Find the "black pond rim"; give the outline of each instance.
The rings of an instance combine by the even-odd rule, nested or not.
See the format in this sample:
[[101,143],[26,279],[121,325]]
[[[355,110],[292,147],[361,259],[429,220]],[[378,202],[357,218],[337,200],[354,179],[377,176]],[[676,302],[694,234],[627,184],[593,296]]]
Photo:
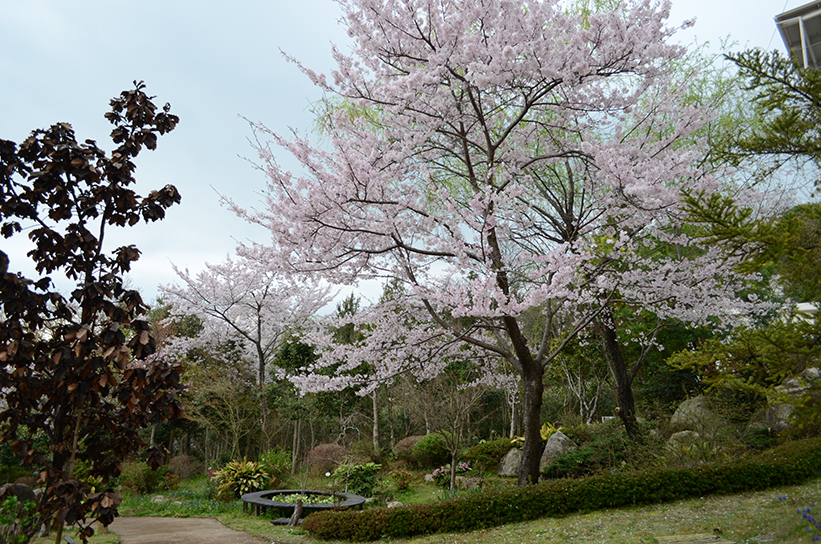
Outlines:
[[361,496],[349,493],[334,492],[306,489],[307,490],[295,489],[287,490],[267,490],[244,494],[240,498],[244,502],[266,508],[272,508],[292,510],[295,508],[295,504],[272,500],[270,497],[278,495],[288,495],[299,494],[333,496],[343,499],[333,504],[309,504],[303,505],[303,510],[307,512],[319,510],[342,509],[352,508],[360,506],[365,503],[365,498]]

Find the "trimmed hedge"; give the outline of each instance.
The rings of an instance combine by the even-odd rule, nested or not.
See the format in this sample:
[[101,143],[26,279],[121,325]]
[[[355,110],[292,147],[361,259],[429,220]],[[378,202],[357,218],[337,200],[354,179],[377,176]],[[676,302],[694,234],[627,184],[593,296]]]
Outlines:
[[775,486],[794,485],[821,475],[821,438],[789,443],[757,455],[723,463],[689,468],[652,470],[591,476],[579,479],[562,479],[520,488],[486,492],[430,504],[416,505],[393,509],[380,508],[362,511],[322,512],[309,515],[301,526],[318,538],[326,540],[372,541],[384,538],[403,538],[440,532],[465,532],[549,516],[559,516],[574,512],[583,512],[634,505],[659,503],[709,495],[763,490]]

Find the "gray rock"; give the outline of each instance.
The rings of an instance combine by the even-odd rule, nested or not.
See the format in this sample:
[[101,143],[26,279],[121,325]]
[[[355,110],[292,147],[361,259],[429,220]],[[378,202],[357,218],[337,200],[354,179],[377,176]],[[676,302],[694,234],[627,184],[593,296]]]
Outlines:
[[787,403],[771,404],[765,412],[765,426],[770,428],[777,432],[784,431],[789,425],[790,417],[795,408],[795,405]]
[[481,477],[473,477],[463,476],[457,475],[455,479],[455,486],[457,490],[466,490],[481,489],[483,480]]
[[683,448],[688,448],[701,440],[701,435],[697,432],[689,430],[685,430],[672,434],[666,442],[666,446],[670,451],[680,452]]
[[682,427],[688,430],[694,430],[700,432],[716,430],[720,428],[725,428],[729,423],[726,419],[718,415],[710,408],[708,399],[702,394],[681,403],[673,415],[670,421],[671,425]]
[[814,367],[810,367],[801,372],[801,376],[806,379],[812,381],[817,380],[821,380],[821,368]]
[[780,385],[775,388],[776,392],[783,395],[798,396],[809,389],[809,386],[804,380],[797,377],[792,377],[784,380],[781,385]]
[[550,437],[545,447],[541,457],[539,467],[541,471],[560,456],[578,449],[578,446],[568,437],[560,431],[555,431]]
[[516,447],[510,449],[500,462],[498,473],[499,476],[513,477],[517,477],[523,456],[523,452]]
[[403,502],[397,501],[390,501],[386,503],[387,508],[398,508],[404,506]]
[[6,484],[0,487],[3,491],[0,495],[4,497],[15,496],[21,503],[28,502],[36,502],[37,498],[31,487],[22,483],[17,483],[15,484]]

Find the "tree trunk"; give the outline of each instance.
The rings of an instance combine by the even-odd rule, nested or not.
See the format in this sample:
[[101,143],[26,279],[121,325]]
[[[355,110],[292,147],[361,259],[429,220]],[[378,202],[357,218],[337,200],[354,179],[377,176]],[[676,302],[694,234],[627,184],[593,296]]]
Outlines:
[[298,418],[294,423],[294,433],[292,451],[292,463],[291,474],[296,474],[297,470],[298,451],[299,439],[300,421]]
[[294,511],[289,521],[288,526],[293,527],[299,524],[300,518],[302,517],[303,509],[303,504],[301,499],[296,499],[295,504]]
[[639,437],[639,431],[635,413],[635,404],[632,389],[632,381],[626,367],[623,355],[619,344],[614,326],[607,322],[612,322],[612,317],[608,311],[605,320],[597,323],[597,328],[604,339],[604,345],[616,384],[619,407],[617,413],[624,425],[629,438],[636,441]]
[[457,459],[458,451],[451,451],[451,465],[450,476],[449,489],[451,498],[455,496],[456,487],[455,485],[456,477],[456,473]]
[[377,396],[377,392],[376,390],[371,393],[372,404],[373,418],[373,426],[372,430],[373,434],[373,442],[374,454],[378,456],[380,449],[379,424],[378,411]]
[[543,448],[540,430],[541,424],[540,418],[542,402],[543,387],[543,370],[540,365],[532,363],[524,367],[524,400],[523,404],[525,440],[523,448],[523,456],[518,475],[518,485],[536,484],[539,480],[540,474],[539,466]]
[[510,418],[509,437],[511,440],[515,437],[516,421],[515,417],[516,415],[515,409],[516,409],[515,397],[510,394],[509,408],[510,406]]

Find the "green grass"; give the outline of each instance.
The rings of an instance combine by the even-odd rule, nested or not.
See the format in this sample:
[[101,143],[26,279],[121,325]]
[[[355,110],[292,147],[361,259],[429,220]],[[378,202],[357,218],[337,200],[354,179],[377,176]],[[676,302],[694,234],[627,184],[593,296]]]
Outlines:
[[[89,539],[89,544],[120,544],[121,540],[119,535],[104,528],[101,530],[96,530],[94,536]],[[56,536],[56,532],[52,531],[52,536],[41,538],[37,537],[30,541],[30,544],[54,544]],[[81,541],[77,534],[76,530],[69,528],[64,531],[64,535],[73,538],[79,544]]]
[[[577,542],[611,544],[652,543],[652,537],[677,534],[712,533],[717,528],[725,539],[752,544],[776,543],[791,544],[810,542],[811,537],[796,510],[821,501],[821,478],[803,485],[732,496],[708,497],[667,504],[599,511],[591,513],[570,515],[561,519],[548,518],[469,533],[433,535],[396,541],[417,544],[493,544],[531,542],[550,544]],[[243,513],[239,501],[228,503],[211,502],[203,497],[208,494],[207,482],[202,478],[185,482],[177,490],[140,497],[125,496],[121,515],[215,517],[229,527],[281,544],[315,544],[319,542],[301,529],[270,525],[269,518]],[[423,482],[419,473],[411,492],[394,494],[393,499],[408,504],[437,501],[444,496],[441,488]],[[329,478],[317,477],[302,481],[308,487],[328,489]],[[508,480],[489,478],[485,484],[493,487],[514,485]],[[170,500],[154,505],[151,498],[161,494]],[[116,544],[117,540],[92,542],[96,544]],[[817,519],[821,510],[820,505],[813,510]]]
[[144,495],[123,494],[123,501],[119,509],[121,516],[128,517],[152,516],[169,517],[214,517],[225,514],[242,512],[242,501],[236,500],[227,502],[216,500],[213,496],[213,489],[205,475],[200,475],[181,483],[176,489],[160,491]]
[[[717,529],[724,538],[735,542],[749,544],[789,544],[810,543],[811,536],[796,509],[821,502],[821,478],[803,485],[773,489],[768,491],[728,496],[708,497],[666,504],[601,511],[591,513],[570,515],[563,518],[546,518],[526,523],[519,523],[468,533],[439,534],[409,539],[398,539],[392,541],[419,544],[500,544],[530,542],[549,544],[571,543],[630,544],[648,544],[653,542],[653,537],[681,534],[712,533]],[[230,527],[282,544],[315,544],[319,542],[303,531],[270,525],[266,520],[245,516],[220,516],[220,520]],[[779,496],[786,496],[787,500],[779,500]],[[813,510],[821,510],[820,504]],[[333,540],[327,544],[339,544]]]

